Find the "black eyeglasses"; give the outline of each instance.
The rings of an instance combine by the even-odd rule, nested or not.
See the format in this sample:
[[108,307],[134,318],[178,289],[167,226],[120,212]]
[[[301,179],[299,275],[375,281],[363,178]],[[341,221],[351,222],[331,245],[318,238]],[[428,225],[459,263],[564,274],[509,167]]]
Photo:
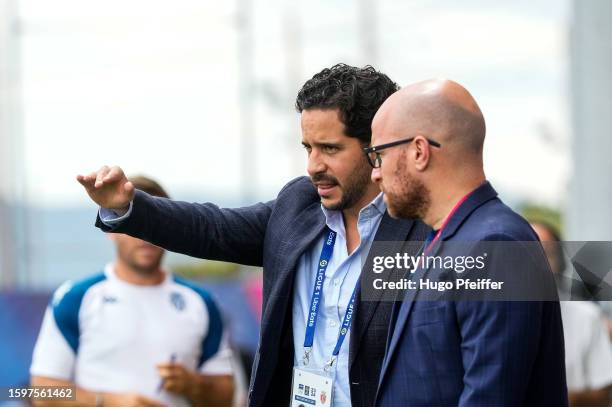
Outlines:
[[[415,137],[399,140],[389,143],[376,146],[367,147],[363,149],[367,159],[370,165],[374,168],[380,168],[382,162],[382,158],[380,154],[380,151],[388,148],[403,144],[409,143],[413,141]],[[433,140],[426,138],[427,142],[432,146],[439,148],[441,147],[441,144]]]

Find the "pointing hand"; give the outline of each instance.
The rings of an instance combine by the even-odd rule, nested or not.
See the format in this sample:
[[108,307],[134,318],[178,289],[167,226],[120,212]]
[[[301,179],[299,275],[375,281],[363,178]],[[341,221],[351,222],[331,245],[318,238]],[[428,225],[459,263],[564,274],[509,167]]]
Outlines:
[[103,166],[97,172],[93,172],[87,175],[77,175],[77,181],[83,185],[90,198],[102,208],[111,209],[120,212],[126,212],[134,195],[134,185],[129,181],[120,167],[116,166],[111,167]]

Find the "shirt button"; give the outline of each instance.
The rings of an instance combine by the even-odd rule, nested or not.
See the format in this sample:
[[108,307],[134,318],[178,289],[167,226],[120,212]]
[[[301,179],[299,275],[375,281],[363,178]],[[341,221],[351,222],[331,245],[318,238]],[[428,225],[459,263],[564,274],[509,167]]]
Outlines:
[[336,322],[334,320],[330,320],[329,322],[329,326],[332,327],[336,327]]
[[340,281],[338,278],[335,278],[333,281],[334,285],[337,286],[339,285]]

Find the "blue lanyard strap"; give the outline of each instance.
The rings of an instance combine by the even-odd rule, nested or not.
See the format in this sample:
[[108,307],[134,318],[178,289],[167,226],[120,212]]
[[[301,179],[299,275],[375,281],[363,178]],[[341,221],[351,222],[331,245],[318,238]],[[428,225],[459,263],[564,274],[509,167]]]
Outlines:
[[336,237],[336,233],[327,227],[325,229],[327,233],[321,253],[319,262],[309,309],[309,315],[306,326],[306,331],[304,343],[304,348],[311,348],[314,341],[314,336],[322,293],[323,285],[325,278],[325,272],[332,255]]
[[352,317],[354,309],[354,304],[356,295],[359,285],[359,279],[352,294],[345,314],[343,320],[340,330],[338,339],[336,345],[332,354],[336,358],[339,354],[340,349],[351,325],[352,321]]
[[[303,359],[304,364],[308,365],[310,352],[314,342],[314,336],[322,293],[326,270],[332,255],[336,237],[336,233],[326,227],[326,238],[323,246],[318,264],[318,267],[310,303],[308,321],[307,319],[304,343],[305,352]],[[330,367],[339,354],[342,345],[351,325],[356,294],[359,286],[359,279],[351,296],[351,297],[339,331],[339,334],[332,356],[326,367]]]

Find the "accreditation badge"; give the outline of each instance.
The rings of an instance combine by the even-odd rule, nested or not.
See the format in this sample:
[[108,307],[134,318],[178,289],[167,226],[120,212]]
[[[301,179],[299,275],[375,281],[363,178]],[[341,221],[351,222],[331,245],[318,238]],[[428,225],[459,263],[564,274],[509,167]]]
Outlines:
[[332,399],[333,379],[325,374],[306,370],[294,366],[293,373],[292,389],[290,407],[330,407],[332,404]]

